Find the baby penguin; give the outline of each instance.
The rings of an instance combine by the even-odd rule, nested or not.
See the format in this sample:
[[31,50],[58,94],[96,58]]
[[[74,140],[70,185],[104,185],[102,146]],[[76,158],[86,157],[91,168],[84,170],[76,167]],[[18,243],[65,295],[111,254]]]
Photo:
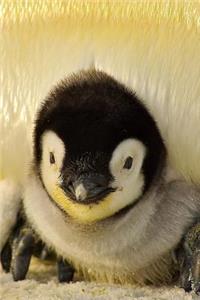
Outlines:
[[[200,189],[181,180],[169,180],[168,167],[165,147],[156,123],[150,114],[133,92],[102,71],[83,71],[66,79],[53,89],[44,102],[36,118],[34,133],[34,157],[29,177],[24,188],[23,205],[25,219],[14,231],[12,268],[15,280],[24,279],[35,245],[40,240],[59,256],[59,277],[61,281],[70,281],[73,276],[73,268],[83,279],[121,283],[150,283],[154,284],[171,283],[177,275],[178,267],[174,259],[174,254],[184,235],[197,220],[200,214]],[[191,284],[191,266],[186,265],[186,254],[180,251],[177,256],[185,265],[187,284]],[[196,292],[200,288],[199,275],[194,275]],[[4,249],[2,261],[6,261],[9,252]]]

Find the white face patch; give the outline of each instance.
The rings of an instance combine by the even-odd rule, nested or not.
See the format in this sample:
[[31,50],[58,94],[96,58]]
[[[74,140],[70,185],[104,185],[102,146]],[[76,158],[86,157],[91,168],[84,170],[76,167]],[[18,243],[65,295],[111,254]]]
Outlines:
[[[40,167],[42,179],[46,189],[49,194],[59,207],[72,217],[78,222],[83,223],[89,223],[104,219],[116,213],[121,209],[134,202],[142,193],[144,183],[144,179],[141,168],[145,154],[145,148],[143,144],[137,140],[133,139],[128,139],[119,144],[114,151],[109,165],[111,173],[115,179],[112,185],[113,188],[117,188],[115,192],[111,193],[99,202],[86,205],[79,202],[74,202],[67,196],[62,188],[62,178],[60,174],[65,154],[65,146],[62,140],[52,131],[47,131],[42,138],[42,158]],[[81,183],[75,190],[76,197],[83,201],[87,196],[87,191]]]
[[118,203],[118,207],[121,202],[122,207],[124,207],[131,203],[141,195],[143,190],[144,182],[144,177],[141,170],[142,164],[146,153],[146,149],[144,145],[139,141],[135,139],[127,139],[120,143],[116,148],[113,153],[110,163],[110,171],[114,178],[115,179],[112,185],[113,188],[117,188],[117,191],[113,193],[112,197],[114,202]]
[[57,134],[52,131],[49,131],[45,132],[42,138],[42,158],[40,167],[41,171],[41,174],[43,182],[48,192],[51,194],[52,188],[61,183],[60,173],[60,169],[62,168],[63,161],[65,154],[65,147],[63,142],[57,135]]

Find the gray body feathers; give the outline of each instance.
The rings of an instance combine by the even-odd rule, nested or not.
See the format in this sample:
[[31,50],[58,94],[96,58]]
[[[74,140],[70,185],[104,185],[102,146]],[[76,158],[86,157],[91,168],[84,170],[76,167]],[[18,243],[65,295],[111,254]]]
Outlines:
[[199,191],[196,187],[181,180],[176,180],[168,181],[163,170],[163,175],[156,179],[156,184],[153,184],[147,193],[141,198],[139,202],[128,211],[121,215],[117,215],[91,225],[79,225],[69,218],[50,200],[48,195],[38,178],[34,175],[30,177],[27,183],[24,196],[24,203],[25,211],[31,224],[35,230],[47,245],[55,250],[57,254],[65,258],[71,262],[81,276],[86,279],[111,282],[130,283],[134,282],[158,284],[162,282],[168,283],[172,281],[174,275],[175,267],[172,256],[172,253],[180,241],[185,232],[194,222],[200,211],[200,204]]

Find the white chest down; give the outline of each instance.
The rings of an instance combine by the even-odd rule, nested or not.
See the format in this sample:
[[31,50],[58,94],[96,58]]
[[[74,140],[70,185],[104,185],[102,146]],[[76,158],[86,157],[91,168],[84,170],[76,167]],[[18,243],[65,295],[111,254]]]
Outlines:
[[31,225],[40,237],[47,245],[55,250],[57,254],[72,263],[79,275],[83,279],[109,282],[130,283],[134,282],[159,284],[171,282],[173,278],[175,266],[173,266],[172,252],[180,241],[187,228],[192,225],[196,216],[200,211],[200,192],[196,187],[185,183],[181,181],[174,181],[154,187],[131,209],[125,214],[110,218],[89,226],[85,226],[79,225],[67,218],[63,213],[51,200],[36,176],[32,176],[26,183],[24,195],[24,206],[27,217]]

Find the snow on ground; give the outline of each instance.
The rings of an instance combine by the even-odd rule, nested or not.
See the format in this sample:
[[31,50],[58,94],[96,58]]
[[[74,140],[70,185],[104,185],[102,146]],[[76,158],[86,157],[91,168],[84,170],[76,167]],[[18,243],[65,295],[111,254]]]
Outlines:
[[13,282],[11,275],[3,273],[0,269],[0,300],[111,300],[109,299],[116,300],[120,299],[131,300],[137,299],[142,300],[195,300],[200,299],[196,294],[186,294],[183,290],[176,287],[175,288],[167,287],[160,288],[132,286],[122,286],[82,282],[78,282],[67,284],[58,284],[56,277],[56,270],[52,265],[42,264],[34,260],[26,280],[17,282]]

